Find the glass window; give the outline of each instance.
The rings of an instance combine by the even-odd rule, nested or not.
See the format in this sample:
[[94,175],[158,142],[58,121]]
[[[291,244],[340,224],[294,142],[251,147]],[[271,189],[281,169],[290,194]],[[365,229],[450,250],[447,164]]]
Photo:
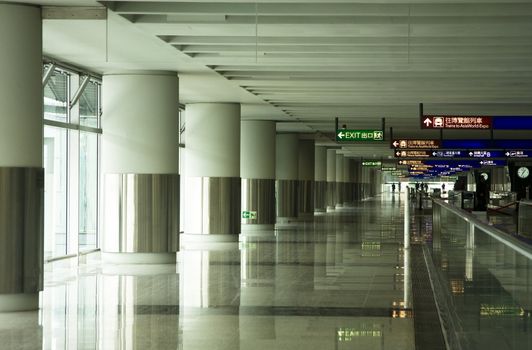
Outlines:
[[99,127],[98,119],[99,113],[99,86],[97,83],[90,81],[81,95],[79,102],[80,116],[80,125],[97,128]]
[[80,131],[80,136],[79,153],[80,157],[79,162],[79,251],[94,249],[97,247],[98,193],[98,134]]
[[66,254],[67,244],[67,130],[49,126],[44,126],[44,157],[45,179],[45,195],[44,242],[45,258],[60,256]]
[[64,122],[68,122],[68,88],[69,74],[56,70],[55,70],[50,79],[44,88],[44,119]]
[[[45,260],[98,248],[99,190],[99,131],[86,131],[81,127],[100,128],[101,92],[101,81],[90,80],[75,104],[70,105],[71,97],[77,90],[78,83],[82,81],[79,73],[69,68],[57,65],[44,88],[44,141],[45,185]],[[45,65],[43,71],[46,71],[49,65]]]

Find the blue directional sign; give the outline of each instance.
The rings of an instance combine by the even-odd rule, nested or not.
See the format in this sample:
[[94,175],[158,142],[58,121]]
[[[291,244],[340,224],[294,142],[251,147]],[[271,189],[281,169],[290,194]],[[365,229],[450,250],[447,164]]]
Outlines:
[[518,140],[508,140],[496,139],[492,140],[486,139],[481,139],[477,140],[441,140],[441,149],[507,149],[532,149],[532,139]]
[[532,116],[492,116],[492,128],[498,130],[532,130]]
[[[503,158],[508,157],[504,151],[500,150],[457,150],[441,149],[439,150],[395,150],[394,155],[400,158]],[[522,152],[518,154],[524,154],[524,151],[520,151]],[[517,152],[511,153],[517,155]],[[523,155],[520,157],[525,158],[525,156]]]
[[505,156],[509,158],[532,158],[532,150],[506,150],[506,152],[504,152]]

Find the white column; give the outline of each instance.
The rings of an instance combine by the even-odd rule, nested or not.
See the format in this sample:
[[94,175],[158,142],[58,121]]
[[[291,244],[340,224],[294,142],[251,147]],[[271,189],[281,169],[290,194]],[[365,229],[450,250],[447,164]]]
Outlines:
[[276,126],[274,121],[241,121],[241,177],[252,179],[275,179],[275,156]]
[[315,213],[322,213],[326,211],[327,170],[327,150],[325,146],[315,146],[315,204]]
[[334,210],[336,205],[337,190],[336,177],[336,149],[327,149],[327,170],[326,174],[327,186],[327,194],[326,192],[327,204],[326,211],[328,212]]
[[144,72],[140,71],[120,74],[108,74],[103,77],[103,106],[102,127],[105,131],[102,136],[102,169],[104,176],[104,226],[102,252],[104,261],[114,263],[175,263],[175,253],[178,249],[179,235],[179,178],[178,79],[176,72]]
[[276,125],[274,121],[242,121],[241,126],[241,164],[242,190],[242,214],[241,218],[242,226],[242,232],[249,231],[265,230],[271,233],[275,223],[275,165]]
[[0,68],[0,167],[42,167],[43,120],[42,73],[42,52],[40,8],[31,6],[8,4],[0,4],[0,43],[1,47]]
[[343,154],[336,154],[336,182],[337,189],[336,202],[336,208],[344,208],[344,192],[345,188],[344,171],[344,158]]
[[140,72],[132,74],[122,74],[104,75],[103,80],[103,107],[102,128],[106,130],[102,138],[102,167],[104,173],[128,173],[153,174],[178,173],[179,142],[178,115],[178,83],[177,72]]
[[348,207],[353,205],[353,197],[351,181],[351,170],[352,172],[351,163],[351,159],[344,156],[343,163],[343,183],[344,181],[343,199],[344,207]]
[[240,140],[240,103],[195,103],[186,105],[186,121],[184,163],[185,187],[185,228],[182,237],[183,243],[190,244],[206,242],[237,242],[241,227],[241,219]]
[[277,213],[277,223],[285,223],[295,220],[297,216],[297,194],[298,170],[298,156],[299,139],[297,134],[278,134],[276,138],[276,161]]
[[315,156],[315,145],[314,140],[300,140],[299,142],[298,173],[298,217],[303,218],[312,218],[314,214],[314,200]]
[[0,311],[18,311],[38,309],[38,294],[42,287],[43,251],[43,197],[44,176],[43,169],[43,101],[42,78],[42,37],[40,8],[35,6],[0,3],[0,184],[0,295]]

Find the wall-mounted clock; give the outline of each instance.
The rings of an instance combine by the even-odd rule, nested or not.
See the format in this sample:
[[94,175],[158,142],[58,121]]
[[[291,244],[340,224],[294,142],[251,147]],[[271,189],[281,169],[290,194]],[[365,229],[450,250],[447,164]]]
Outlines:
[[489,177],[488,173],[484,172],[480,174],[481,177],[486,181],[487,181]]
[[529,169],[526,167],[521,167],[517,169],[517,174],[519,178],[524,179],[528,177],[529,175]]

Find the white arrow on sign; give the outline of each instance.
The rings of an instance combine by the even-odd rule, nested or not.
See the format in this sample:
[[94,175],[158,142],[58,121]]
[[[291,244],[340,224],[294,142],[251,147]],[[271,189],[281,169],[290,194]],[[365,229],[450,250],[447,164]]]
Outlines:
[[342,139],[344,135],[344,133],[343,132],[339,132],[338,135],[339,138]]
[[469,152],[469,156],[473,156],[473,152]]
[[508,152],[506,152],[505,155],[508,156],[511,154]]
[[432,125],[432,120],[430,118],[426,118],[423,123],[428,127],[430,126],[431,123]]
[[433,152],[432,155],[435,156],[438,154],[435,152]]
[[400,156],[401,153],[400,152],[396,152],[396,156]]
[[395,141],[391,144],[395,147],[396,147],[400,144],[396,141]]

